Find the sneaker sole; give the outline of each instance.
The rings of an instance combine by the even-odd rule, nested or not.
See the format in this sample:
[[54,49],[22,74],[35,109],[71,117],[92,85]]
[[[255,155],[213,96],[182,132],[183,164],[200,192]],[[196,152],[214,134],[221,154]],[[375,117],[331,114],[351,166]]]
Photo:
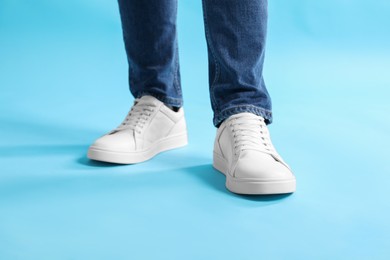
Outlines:
[[152,158],[161,152],[182,147],[188,145],[188,140],[187,133],[183,134],[167,137],[158,141],[152,146],[148,149],[143,151],[131,152],[118,152],[101,149],[98,147],[91,146],[89,149],[87,154],[88,158],[93,160],[121,164],[131,164],[143,162],[148,160]]
[[238,179],[230,176],[228,173],[227,161],[218,154],[214,152],[213,155],[213,167],[217,170],[222,173],[226,176],[226,188],[233,193],[249,195],[261,195],[282,194],[291,193],[295,192],[296,188],[296,182],[295,178],[286,180],[270,181],[259,180],[253,179]]

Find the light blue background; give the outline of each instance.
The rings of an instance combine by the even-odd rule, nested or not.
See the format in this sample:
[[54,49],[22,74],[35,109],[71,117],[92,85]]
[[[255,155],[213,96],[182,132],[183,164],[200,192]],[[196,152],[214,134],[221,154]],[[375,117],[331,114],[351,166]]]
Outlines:
[[336,0],[321,0],[269,1],[269,34],[264,76],[273,102],[274,121],[269,127],[274,144],[297,176],[297,192],[289,196],[247,197],[226,192],[224,176],[212,169],[212,147],[215,133],[208,93],[207,57],[200,0],[180,0],[178,22],[182,81],[190,144],[186,147],[161,154],[152,160],[138,165],[118,166],[91,162],[86,157],[86,150],[92,141],[121,122],[133,101],[127,86],[127,68],[116,1],[104,0],[0,0],[0,259],[351,259],[390,259],[389,151],[390,143],[389,101],[390,71],[390,1]]

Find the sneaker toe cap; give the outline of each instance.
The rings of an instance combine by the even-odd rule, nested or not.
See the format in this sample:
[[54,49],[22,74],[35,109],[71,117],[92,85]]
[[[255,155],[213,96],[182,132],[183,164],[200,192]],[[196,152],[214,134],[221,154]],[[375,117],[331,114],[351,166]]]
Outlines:
[[292,179],[295,177],[290,170],[284,165],[280,162],[276,160],[270,155],[262,152],[254,151],[243,151],[236,165],[233,173],[235,178],[249,179],[270,180],[283,180]]
[[132,138],[132,133],[127,131],[120,131],[113,134],[107,134],[103,136],[98,139],[93,143],[92,147],[99,149],[120,152],[127,152],[131,151],[135,149],[135,144],[133,136]]

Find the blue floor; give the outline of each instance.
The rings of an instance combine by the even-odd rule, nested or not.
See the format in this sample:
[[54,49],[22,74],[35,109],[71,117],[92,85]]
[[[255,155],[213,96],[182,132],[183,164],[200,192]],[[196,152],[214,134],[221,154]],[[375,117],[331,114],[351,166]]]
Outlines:
[[137,165],[118,166],[90,161],[86,157],[87,148],[96,138],[118,125],[126,114],[133,100],[127,88],[127,68],[116,1],[51,1],[46,0],[28,1],[1,0],[0,8],[0,259],[320,259],[390,259],[390,169],[389,165],[390,129],[389,113],[390,57],[387,15],[390,5],[382,1],[370,6],[363,1],[320,1],[313,3],[301,0],[294,3],[270,2],[269,39],[264,73],[273,104],[274,121],[269,127],[274,145],[293,170],[297,178],[297,192],[291,195],[265,196],[237,196],[225,190],[225,177],[212,168],[212,149],[215,133],[208,93],[207,57],[200,1],[182,1],[179,5],[179,44],[184,103],[189,133],[189,146],[163,153],[151,160]]

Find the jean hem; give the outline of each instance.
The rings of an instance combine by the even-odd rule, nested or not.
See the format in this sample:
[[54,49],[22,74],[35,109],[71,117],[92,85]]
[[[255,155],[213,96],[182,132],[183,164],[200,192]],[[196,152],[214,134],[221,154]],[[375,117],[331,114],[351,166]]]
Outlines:
[[154,97],[158,99],[158,100],[162,102],[166,105],[178,107],[182,107],[183,105],[183,100],[182,98],[178,98],[168,97],[169,96],[144,91],[145,92],[140,92],[135,96],[133,97],[138,98],[140,98],[145,95],[149,95]]
[[226,119],[232,115],[244,112],[249,112],[259,116],[261,116],[266,120],[264,120],[267,126],[268,125],[272,123],[273,119],[272,111],[269,110],[264,108],[252,105],[239,105],[231,107],[230,107],[223,110],[215,114],[213,121],[214,126],[217,127]]

